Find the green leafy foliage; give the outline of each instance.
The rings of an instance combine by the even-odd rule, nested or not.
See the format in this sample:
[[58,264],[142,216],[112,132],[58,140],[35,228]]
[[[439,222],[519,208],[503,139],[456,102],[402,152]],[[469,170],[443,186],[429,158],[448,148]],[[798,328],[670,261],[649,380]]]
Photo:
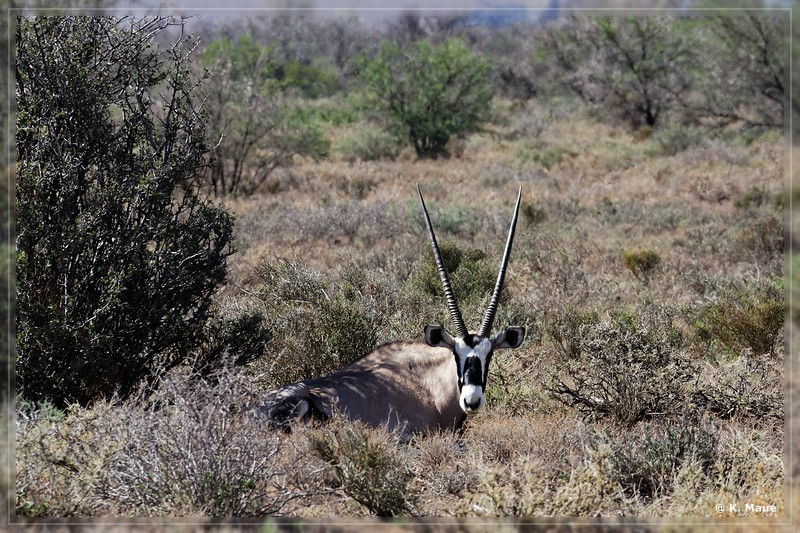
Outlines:
[[375,516],[388,517],[404,514],[411,510],[416,495],[409,485],[413,475],[404,465],[399,451],[389,435],[377,432],[357,422],[344,422],[340,421],[307,433],[307,438],[312,451],[327,464],[335,480],[335,485],[351,498],[364,506]]
[[559,164],[565,155],[576,155],[563,147],[555,146],[549,146],[540,142],[536,142],[531,146],[525,146],[521,147],[516,151],[515,155],[521,162],[528,163],[535,163],[541,166],[547,170],[551,170],[555,166]]
[[376,106],[390,117],[395,128],[412,143],[419,157],[437,157],[447,154],[445,147],[450,137],[476,131],[487,118],[492,91],[488,76],[490,66],[487,60],[476,55],[459,39],[449,39],[437,47],[424,40],[418,41],[407,51],[392,43],[386,41],[375,59],[364,66],[364,78],[376,97]]
[[401,144],[394,134],[369,125],[365,125],[360,127],[355,131],[338,139],[334,144],[332,150],[339,159],[350,162],[394,159],[400,154]]
[[[496,265],[489,261],[485,253],[478,249],[472,249],[464,250],[454,243],[448,242],[439,242],[440,251],[457,299],[461,305],[466,306],[478,302],[493,291],[496,275]],[[444,294],[436,261],[431,249],[427,246],[423,250],[411,281],[414,290],[429,298],[433,297],[441,301],[441,307],[445,308]],[[506,286],[501,296],[507,296]]]
[[21,18],[17,33],[18,81],[18,120],[17,257],[18,391],[29,400],[49,399],[59,407],[74,401],[84,403],[114,394],[128,396],[142,380],[151,379],[158,368],[177,366],[201,343],[214,292],[225,280],[233,226],[231,215],[202,196],[200,174],[206,163],[205,119],[202,109],[194,106],[190,96],[195,86],[185,61],[191,41],[185,37],[163,56],[151,44],[152,35],[170,25],[168,19]]
[[648,248],[628,250],[623,253],[623,262],[625,267],[629,270],[639,279],[646,283],[649,281],[650,277],[661,262],[661,258],[659,254],[653,250]]
[[352,271],[344,272],[344,278],[331,284],[299,263],[278,258],[272,259],[266,258],[259,263],[257,271],[261,284],[258,289],[257,298],[267,310],[271,329],[282,333],[273,340],[269,382],[275,386],[330,373],[351,363],[375,347],[381,318],[381,304],[377,299],[380,288],[371,286],[370,281],[358,276]]
[[782,338],[782,332],[787,314],[787,307],[783,292],[783,285],[780,280],[772,281],[761,280],[757,283],[744,285],[737,283],[722,287],[714,298],[699,310],[694,323],[696,334],[700,341],[722,347],[730,353],[737,355],[743,350],[750,350],[754,355],[773,354]]
[[262,310],[252,306],[237,306],[239,309],[222,309],[207,325],[204,343],[192,362],[193,368],[205,377],[224,365],[244,366],[258,359],[264,355],[266,347],[273,337],[273,333],[267,326],[267,320]]
[[296,89],[307,98],[317,98],[330,95],[340,89],[339,79],[332,66],[325,68],[315,65],[309,61],[302,61],[295,58],[290,60],[285,64],[276,64],[274,60],[271,65],[271,74],[278,82],[281,89]]

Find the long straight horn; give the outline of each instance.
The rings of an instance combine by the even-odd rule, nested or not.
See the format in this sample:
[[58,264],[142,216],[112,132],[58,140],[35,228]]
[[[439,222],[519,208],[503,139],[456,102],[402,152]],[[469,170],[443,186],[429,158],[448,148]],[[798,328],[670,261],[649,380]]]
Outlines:
[[456,329],[457,336],[462,338],[466,336],[468,332],[457,304],[450,282],[432,226],[431,221],[418,183],[417,187],[425,218],[435,257],[436,262],[447,302],[449,312]]
[[513,217],[508,235],[504,253],[501,262],[498,276],[492,297],[480,327],[479,334],[482,338],[490,336],[498,305],[510,256],[519,210],[521,199],[521,188],[520,188]]

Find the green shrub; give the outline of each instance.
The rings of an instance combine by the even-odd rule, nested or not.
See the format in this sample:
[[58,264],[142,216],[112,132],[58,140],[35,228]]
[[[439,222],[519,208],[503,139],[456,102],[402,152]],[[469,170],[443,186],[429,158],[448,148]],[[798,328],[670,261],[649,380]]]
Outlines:
[[[437,236],[445,234],[473,237],[479,232],[483,225],[483,220],[476,214],[474,209],[458,204],[444,206],[437,202],[426,202]],[[411,214],[410,224],[417,229],[418,234],[427,240],[427,231],[424,220],[420,213],[419,204],[408,200],[405,207],[405,212]]]
[[334,486],[365,507],[371,514],[382,517],[388,517],[406,514],[413,509],[416,493],[410,485],[413,475],[407,468],[392,436],[380,430],[370,428],[359,422],[336,420],[321,428],[308,431],[306,435],[312,452],[326,462],[335,480]]
[[491,67],[487,60],[474,54],[462,40],[450,39],[435,47],[427,39],[420,39],[406,51],[387,41],[383,45],[376,59],[364,65],[364,78],[376,97],[376,106],[388,115],[399,132],[412,143],[419,157],[436,157],[447,154],[445,147],[450,137],[476,131],[488,117],[492,88],[488,74]]
[[322,124],[314,119],[319,115],[311,107],[297,103],[296,92],[307,95],[326,94],[332,89],[330,73],[310,65],[304,65],[295,60],[280,61],[275,55],[275,47],[260,44],[250,35],[241,35],[235,42],[225,36],[210,42],[203,51],[200,63],[209,73],[203,89],[208,96],[206,103],[209,136],[218,141],[213,150],[213,160],[206,173],[206,180],[215,194],[250,195],[269,180],[275,168],[292,165],[295,156],[318,158],[327,156],[330,146],[322,130]]
[[[496,265],[489,261],[483,251],[476,249],[470,249],[464,250],[454,243],[448,242],[439,242],[440,251],[458,302],[463,306],[479,301],[493,290],[496,279]],[[444,302],[444,294],[438,269],[434,255],[428,245],[423,250],[414,270],[411,283],[415,291],[429,298],[434,298]],[[501,297],[507,297],[507,290],[505,286]],[[447,308],[443,303],[442,308]]]
[[694,328],[698,341],[722,347],[731,355],[737,355],[744,350],[749,350],[755,355],[774,354],[782,337],[782,330],[788,313],[781,279],[773,281],[759,280],[753,283],[746,284],[739,282],[722,287],[713,299],[700,308],[694,320]]
[[[162,54],[150,44],[154,34],[171,25],[167,19],[147,19],[124,22],[111,18],[45,17],[19,20],[17,48],[18,70],[17,283],[17,391],[32,402],[49,399],[60,407],[76,401],[82,404],[117,394],[125,398],[159,370],[184,363],[203,342],[214,293],[225,280],[233,228],[231,214],[204,198],[201,175],[207,156],[204,114],[195,105],[187,55],[194,44],[188,36]],[[169,119],[159,113],[168,108]]]
[[272,356],[268,362],[269,384],[274,386],[327,374],[350,364],[375,347],[379,328],[386,312],[384,299],[377,296],[380,290],[367,287],[367,281],[345,271],[340,278],[330,283],[301,264],[278,258],[264,258],[255,269],[260,281],[255,296],[266,309],[270,329],[276,332],[270,347]]
[[526,163],[531,162],[539,164],[548,171],[560,163],[564,156],[573,153],[568,150],[559,146],[550,147],[543,145],[538,145],[532,148],[525,147],[519,148],[514,155],[522,162]]
[[647,283],[657,267],[661,262],[661,258],[658,253],[648,248],[643,249],[629,250],[624,252],[623,258],[624,266],[633,273],[636,278]]
[[752,186],[750,190],[742,194],[734,200],[734,206],[741,209],[749,209],[755,207],[759,207],[768,203],[769,201],[769,195],[764,191],[754,186]]
[[523,219],[527,225],[532,226],[541,224],[547,220],[547,213],[545,209],[537,203],[533,203],[523,202],[521,212],[522,210]]
[[702,144],[705,138],[705,134],[702,129],[695,127],[679,125],[674,125],[669,127],[658,129],[655,134],[651,136],[651,141],[654,147],[652,152],[656,155],[673,156],[690,148],[696,147]]
[[227,364],[232,364],[238,366],[244,366],[262,357],[273,335],[266,325],[266,318],[260,309],[239,305],[235,305],[220,311],[219,315],[208,323],[205,341],[197,356],[192,362],[193,368],[205,376]]
[[307,64],[297,59],[291,59],[286,64],[281,64],[275,60],[271,61],[269,67],[271,76],[275,78],[282,89],[296,89],[304,96],[308,98],[317,98],[331,95],[341,88],[340,80],[332,65],[316,64]]

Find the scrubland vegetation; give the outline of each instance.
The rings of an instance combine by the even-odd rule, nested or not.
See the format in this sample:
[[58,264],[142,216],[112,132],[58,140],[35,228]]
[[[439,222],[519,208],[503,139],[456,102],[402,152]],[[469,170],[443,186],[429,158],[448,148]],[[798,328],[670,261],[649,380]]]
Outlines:
[[[150,71],[152,56],[136,59],[137,73],[206,94],[208,141],[193,140],[195,103],[169,97],[127,110],[118,102],[96,120],[126,133],[117,149],[129,158],[130,181],[118,180],[121,211],[109,191],[90,187],[78,197],[112,209],[76,215],[60,234],[40,218],[56,200],[18,219],[18,245],[19,313],[18,395],[16,407],[15,512],[23,516],[262,516],[633,517],[717,522],[757,515],[763,528],[787,515],[785,454],[786,220],[792,191],[785,188],[788,151],[770,93],[750,109],[730,98],[710,100],[709,85],[694,86],[654,63],[629,68],[669,96],[649,102],[628,75],[602,79],[590,64],[572,64],[582,56],[622,69],[612,49],[571,49],[603,37],[623,48],[646,36],[671,53],[656,58],[692,70],[691,30],[665,19],[644,19],[638,29],[619,20],[580,20],[526,37],[525,29],[459,32],[432,18],[422,36],[393,25],[386,34],[397,47],[438,51],[431,65],[455,53],[487,82],[474,98],[475,115],[418,126],[420,112],[407,105],[401,115],[374,102],[399,71],[397,48],[385,47],[357,60],[352,50],[299,63],[286,62],[297,43],[267,24],[236,42],[224,36],[195,52],[197,62],[184,63],[183,48],[171,49],[177,70]],[[523,187],[521,218],[496,324],[527,327],[524,346],[492,358],[485,411],[470,420],[463,434],[445,432],[402,442],[385,431],[339,420],[286,433],[270,432],[249,410],[269,388],[336,370],[386,341],[421,338],[424,324],[449,321],[414,188],[422,186],[466,323],[477,325],[491,291],[517,189]],[[31,139],[20,147],[18,202],[38,196],[43,179],[61,178],[51,145],[26,155]],[[151,133],[169,131],[167,122],[124,122],[131,115],[162,117],[172,108],[192,127],[177,126],[173,141],[184,143],[180,158]],[[104,284],[95,300],[65,287],[79,265]],[[61,123],[57,112],[46,125],[36,116],[63,103],[20,108],[22,134]],[[152,201],[188,227],[187,233],[141,230],[160,216]],[[43,376],[82,375],[87,364],[93,380],[42,384]],[[191,73],[213,67],[224,74],[195,89]],[[107,160],[99,156],[88,174],[66,172],[98,183]],[[115,317],[113,332],[94,324],[99,312]],[[84,145],[63,143],[76,163],[84,156]],[[193,170],[177,187],[161,175]],[[38,82],[33,71],[23,72],[22,93]],[[168,277],[189,265],[200,279]],[[445,87],[432,78],[403,90]],[[104,249],[114,251],[103,265],[90,262]],[[152,337],[141,338],[140,324],[152,324]],[[231,229],[233,240],[228,249],[217,246]],[[713,40],[724,60],[727,39]],[[776,514],[744,507],[776,505]],[[106,130],[101,129],[85,142],[95,146]],[[505,63],[508,57],[527,58],[516,68]],[[248,123],[269,109],[268,122]],[[133,305],[146,288],[147,306]],[[296,33],[312,22],[299,18]],[[110,238],[125,234],[125,246]]]

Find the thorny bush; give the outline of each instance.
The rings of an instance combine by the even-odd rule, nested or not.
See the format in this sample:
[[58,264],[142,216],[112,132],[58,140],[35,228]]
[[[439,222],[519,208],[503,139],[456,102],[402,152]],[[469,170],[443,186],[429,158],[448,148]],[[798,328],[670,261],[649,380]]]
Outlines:
[[280,437],[264,431],[261,423],[245,408],[254,401],[247,379],[241,371],[224,368],[217,371],[210,382],[198,374],[174,371],[163,379],[156,394],[131,399],[124,403],[97,402],[90,410],[71,405],[62,421],[37,408],[21,408],[17,436],[17,514],[25,516],[79,516],[102,515],[146,516],[260,516],[279,513],[288,502],[304,494],[285,488],[286,464],[276,460],[281,448]]

